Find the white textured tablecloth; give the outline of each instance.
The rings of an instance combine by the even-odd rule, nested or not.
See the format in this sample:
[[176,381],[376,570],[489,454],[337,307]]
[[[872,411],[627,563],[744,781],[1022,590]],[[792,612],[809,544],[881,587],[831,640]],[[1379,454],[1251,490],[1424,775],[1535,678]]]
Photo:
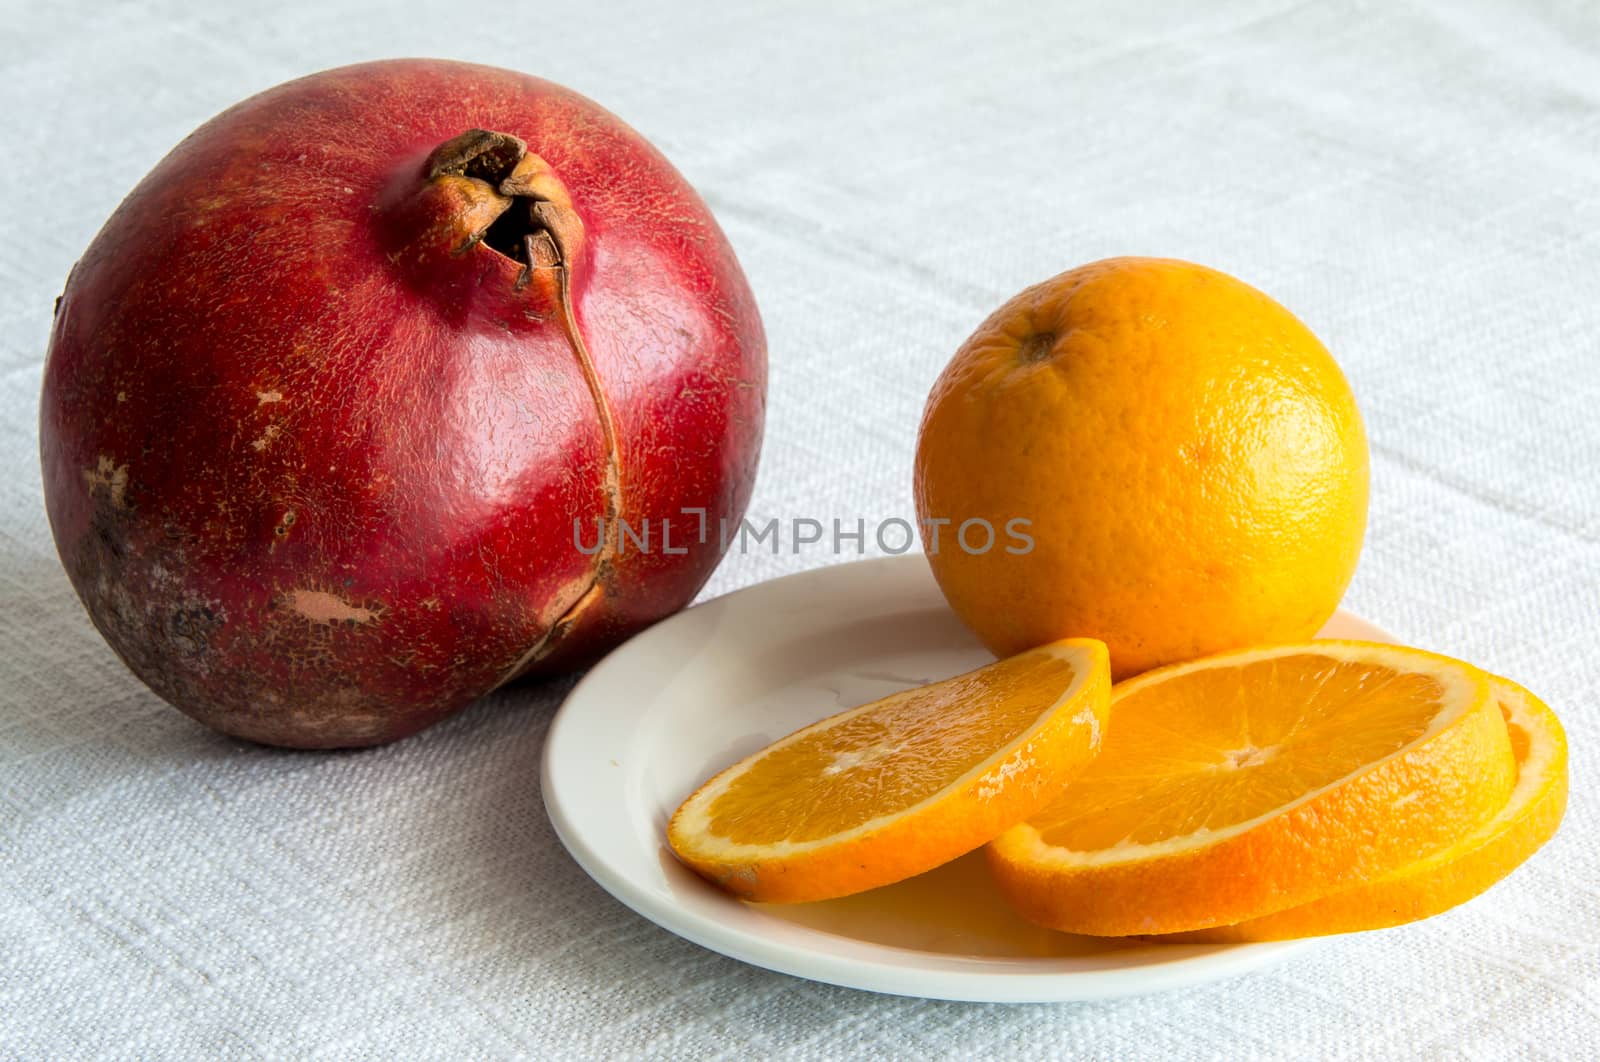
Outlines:
[[[1592,3],[1282,3],[1026,5],[839,5],[520,4],[63,2],[5,1],[0,23],[0,222],[0,1057],[700,1057],[997,1056],[1600,1057],[1600,865],[1596,853],[1600,564],[1600,10]],[[910,516],[911,449],[924,394],[954,347],[989,310],[1020,287],[1087,260],[1125,252],[1188,257],[1232,272],[1280,298],[1321,335],[1348,371],[1367,417],[1375,459],[1371,534],[1347,604],[1416,643],[1465,657],[1526,682],[1563,714],[1572,744],[1573,801],[1562,835],[1509,880],[1465,907],[1415,927],[1342,939],[1272,972],[1171,995],[1088,1006],[979,1006],[882,997],[789,979],[702,951],[637,918],[593,885],[557,845],[538,798],[538,758],[549,716],[570,683],[512,689],[412,741],[364,754],[285,754],[223,740],[167,708],[128,675],[88,624],[58,565],[41,508],[35,414],[52,301],[77,254],[132,184],[193,126],[234,100],[292,76],[355,59],[432,53],[524,68],[587,92],[653,138],[703,192],[735,243],[763,309],[772,349],[769,428],[753,517]],[[729,558],[708,595],[835,558],[815,551]]]

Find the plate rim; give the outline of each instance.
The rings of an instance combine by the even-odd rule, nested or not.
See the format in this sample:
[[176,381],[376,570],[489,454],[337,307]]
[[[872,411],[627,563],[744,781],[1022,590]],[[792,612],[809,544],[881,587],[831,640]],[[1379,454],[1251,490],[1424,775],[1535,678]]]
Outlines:
[[[627,666],[629,656],[662,635],[663,629],[693,622],[695,614],[736,597],[773,593],[779,585],[845,576],[839,569],[927,567],[924,553],[910,552],[815,567],[758,582],[695,604],[646,628],[603,657],[569,691],[549,723],[540,762],[540,793],[549,820],[563,847],[590,879],[630,910],[665,930],[706,949],[763,969],[838,986],[898,996],[970,1002],[1019,1003],[1094,1001],[1161,992],[1227,978],[1266,967],[1336,938],[1322,937],[1288,941],[1217,945],[1150,945],[1175,952],[1170,959],[1098,970],[974,970],[963,973],[901,965],[797,948],[718,922],[653,892],[610,863],[588,842],[562,802],[557,783],[565,771],[560,753],[578,724],[571,706],[583,702],[586,692]],[[876,942],[852,941],[888,956],[929,956],[929,952]],[[1380,626],[1341,608],[1339,612],[1385,634]],[[1158,969],[1162,975],[1152,984],[1151,974]]]

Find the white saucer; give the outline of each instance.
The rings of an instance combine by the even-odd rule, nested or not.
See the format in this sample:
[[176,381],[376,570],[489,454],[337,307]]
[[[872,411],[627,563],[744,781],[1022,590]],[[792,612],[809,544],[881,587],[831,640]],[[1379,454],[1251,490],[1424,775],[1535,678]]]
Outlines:
[[[578,863],[609,893],[651,921],[706,948],[768,969],[858,989],[931,998],[1005,1002],[1090,1000],[1167,990],[1223,978],[1276,963],[1316,942],[1231,945],[1167,945],[1077,937],[1037,928],[1012,914],[990,885],[981,851],[909,881],[849,898],[803,905],[752,905],[730,898],[679,865],[665,844],[665,826],[672,811],[705,778],[789,732],[846,707],[970,669],[992,659],[948,610],[920,553],[828,567],[779,579],[701,604],[652,627],[610,654],[572,691],[549,729],[542,774],[543,799],[556,832]],[[1377,627],[1341,610],[1322,634],[1391,642]]]

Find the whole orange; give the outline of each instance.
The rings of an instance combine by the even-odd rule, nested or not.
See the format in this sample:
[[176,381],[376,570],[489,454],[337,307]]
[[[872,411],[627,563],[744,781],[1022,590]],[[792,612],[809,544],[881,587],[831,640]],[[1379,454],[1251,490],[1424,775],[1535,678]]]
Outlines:
[[1287,310],[1258,290],[1215,270],[1178,260],[1126,257],[1093,262],[1023,291],[993,313],[960,348],[931,392],[918,440],[915,494],[924,545],[939,584],[956,613],[1002,657],[1065,636],[1089,636],[1108,642],[1115,677],[1235,647],[1310,638],[1335,610],[1357,564],[1367,518],[1369,458],[1362,421],[1347,381],[1319,340]]

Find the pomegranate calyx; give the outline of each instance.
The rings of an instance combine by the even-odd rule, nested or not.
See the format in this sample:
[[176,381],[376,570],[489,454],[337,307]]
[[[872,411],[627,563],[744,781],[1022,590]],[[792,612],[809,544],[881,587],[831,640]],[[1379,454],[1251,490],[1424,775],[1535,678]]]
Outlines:
[[544,158],[527,150],[526,142],[514,135],[472,128],[436,147],[425,162],[428,182],[449,185],[461,195],[460,220],[467,234],[454,253],[463,254],[480,244],[525,266],[516,286],[520,289],[530,283],[532,271],[542,268],[569,268],[576,260],[585,230],[565,185]]

